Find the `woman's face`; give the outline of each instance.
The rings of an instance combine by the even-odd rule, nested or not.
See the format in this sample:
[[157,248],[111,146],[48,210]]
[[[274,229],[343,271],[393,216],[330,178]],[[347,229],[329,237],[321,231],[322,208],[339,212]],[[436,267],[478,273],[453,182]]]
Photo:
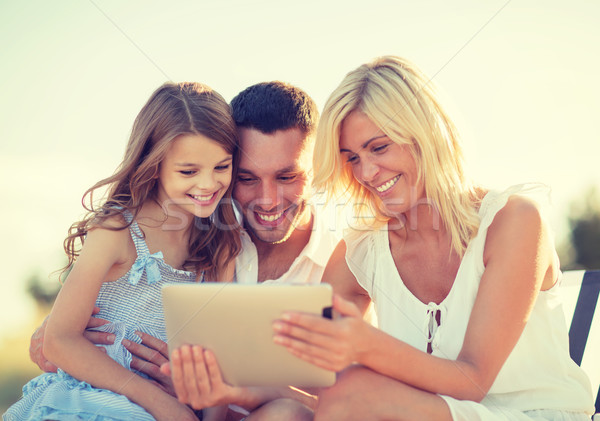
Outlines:
[[381,131],[363,112],[357,110],[350,113],[344,120],[341,126],[340,151],[343,162],[351,166],[352,172],[357,181],[381,200],[386,210],[392,215],[406,212],[415,206],[425,202],[424,188],[422,182],[417,183],[418,171],[416,164],[408,145],[400,145],[394,142]]

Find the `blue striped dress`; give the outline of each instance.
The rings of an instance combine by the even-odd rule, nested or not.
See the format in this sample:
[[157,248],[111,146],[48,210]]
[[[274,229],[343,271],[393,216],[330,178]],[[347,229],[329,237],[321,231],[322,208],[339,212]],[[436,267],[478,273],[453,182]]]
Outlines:
[[[172,268],[164,262],[162,252],[150,254],[139,226],[134,221],[129,228],[138,256],[128,273],[116,281],[103,283],[96,304],[101,310],[97,316],[111,322],[96,329],[100,331],[114,333],[116,337],[114,344],[105,347],[108,355],[121,365],[133,371],[130,367],[132,356],[120,343],[124,339],[139,343],[141,339],[133,332],[137,330],[166,341],[166,335],[161,297],[161,286],[168,283],[195,282],[196,277],[195,273]],[[148,412],[122,395],[103,389],[98,389],[85,382],[80,381],[59,369],[57,373],[45,373],[29,381],[23,388],[23,397],[9,408],[3,416],[3,421],[40,420],[148,420],[154,419]]]

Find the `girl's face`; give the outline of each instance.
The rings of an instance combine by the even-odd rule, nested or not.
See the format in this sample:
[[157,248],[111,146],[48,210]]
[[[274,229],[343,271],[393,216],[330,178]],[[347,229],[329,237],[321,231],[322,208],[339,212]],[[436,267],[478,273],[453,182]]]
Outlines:
[[361,111],[353,111],[344,120],[341,126],[340,142],[339,146],[342,160],[351,166],[352,172],[356,180],[381,199],[387,211],[392,215],[403,213],[424,201],[424,190],[422,182],[417,183],[418,173],[415,160],[410,152],[408,145],[400,145],[394,142],[388,137]]
[[183,134],[174,138],[160,166],[159,174],[158,201],[166,209],[169,215],[176,216],[177,211],[203,218],[209,217],[215,210],[231,182],[232,172],[232,155],[212,139],[200,134]]

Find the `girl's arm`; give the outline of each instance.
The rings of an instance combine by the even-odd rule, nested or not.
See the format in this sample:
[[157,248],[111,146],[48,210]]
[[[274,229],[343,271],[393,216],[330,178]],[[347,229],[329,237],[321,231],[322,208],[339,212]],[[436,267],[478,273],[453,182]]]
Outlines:
[[[287,321],[278,323],[276,340],[296,355],[323,367],[337,371],[355,361],[376,371],[426,391],[448,395],[460,399],[479,401],[486,395],[502,366],[517,342],[528,320],[540,289],[549,289],[557,279],[558,269],[551,239],[535,204],[527,199],[515,196],[509,199],[508,203],[496,216],[488,231],[484,254],[485,269],[467,328],[463,346],[456,360],[449,360],[432,356],[367,325],[358,318],[359,312],[355,305],[338,297],[333,304],[344,317],[331,321],[296,313],[287,314]],[[338,279],[343,283],[353,281],[347,277]]]
[[128,268],[135,258],[135,249],[131,241],[128,230],[114,231],[97,227],[89,232],[79,257],[58,295],[48,320],[44,345],[44,353],[50,361],[76,378],[87,382],[95,387],[107,389],[126,396],[146,409],[157,419],[168,419],[176,414],[185,419],[195,419],[191,411],[148,381],[134,374],[114,361],[83,336],[101,286],[104,281],[117,278],[127,272]]

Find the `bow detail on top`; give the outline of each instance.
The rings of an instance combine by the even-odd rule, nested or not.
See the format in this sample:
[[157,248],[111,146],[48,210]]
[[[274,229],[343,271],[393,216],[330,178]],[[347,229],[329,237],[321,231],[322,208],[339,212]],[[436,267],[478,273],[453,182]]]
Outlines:
[[128,280],[129,283],[136,286],[142,276],[145,268],[147,276],[147,281],[149,285],[155,283],[161,279],[160,271],[158,265],[158,261],[163,259],[163,255],[161,251],[151,254],[146,254],[138,257],[132,266]]
[[[425,321],[425,333],[427,336],[427,342],[432,345],[433,348],[437,348],[439,338],[436,334],[440,325],[445,318],[446,314],[446,309],[444,305],[439,305],[433,302],[429,302],[427,306],[427,315]],[[439,316],[440,323],[438,324],[438,312]]]

